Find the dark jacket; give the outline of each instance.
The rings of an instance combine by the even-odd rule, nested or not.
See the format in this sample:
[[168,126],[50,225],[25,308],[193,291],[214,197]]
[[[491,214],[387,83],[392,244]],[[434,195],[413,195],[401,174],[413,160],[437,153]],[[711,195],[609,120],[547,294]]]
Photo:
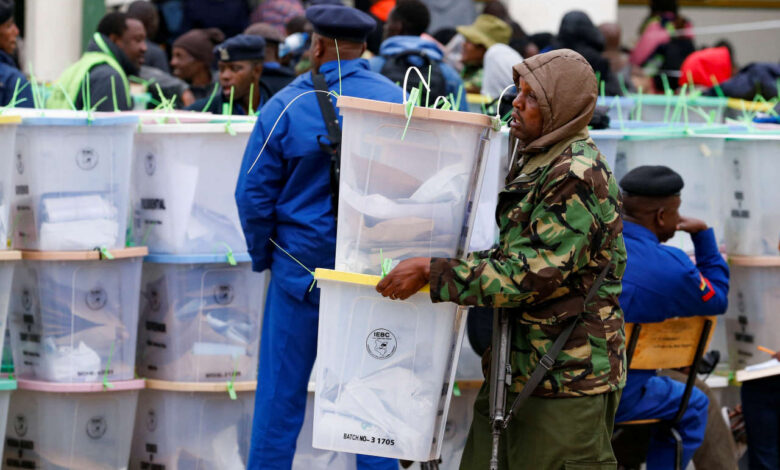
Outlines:
[[[746,100],[753,100],[757,94],[767,99],[778,95],[777,82],[780,77],[780,64],[772,63],[753,63],[741,69],[735,76],[720,85],[722,90],[727,97],[738,98]],[[714,88],[706,91],[704,95],[716,96],[716,92]]]
[[13,66],[7,65],[4,61],[0,61],[0,106],[5,106],[9,105],[14,95],[14,91],[18,89],[16,100],[16,107],[34,108],[34,104],[31,86],[23,73]]
[[155,68],[167,73],[170,73],[170,69],[167,56],[161,47],[155,43],[148,40],[146,42],[147,50],[144,56],[144,65]]
[[266,84],[270,90],[271,94],[275,94],[290,83],[297,77],[294,71],[276,62],[266,62],[264,64],[262,76],[262,82]]
[[[108,64],[100,64],[91,69],[89,74],[90,102],[93,106],[104,97],[108,98],[97,107],[95,111],[115,111],[110,77],[114,77],[117,108],[121,111],[126,111],[132,109],[128,104],[127,96],[130,91],[125,89],[121,75]],[[138,75],[139,71],[138,67],[132,63],[120,48],[104,36],[104,41],[127,76]],[[100,52],[101,50],[93,38],[87,46],[87,52]],[[75,98],[76,109],[83,109],[83,101],[80,93]]]
[[[220,85],[220,87],[209,104],[209,100],[211,93],[204,98],[196,100],[193,104],[184,109],[186,110],[208,112],[215,114],[223,114],[223,110],[229,103],[229,97],[226,97]],[[256,112],[268,101],[272,94],[269,87],[261,79],[259,88],[260,96],[260,102],[258,108],[252,111]],[[247,111],[234,99],[232,111],[231,115],[246,115]],[[256,88],[255,93],[259,90]]]

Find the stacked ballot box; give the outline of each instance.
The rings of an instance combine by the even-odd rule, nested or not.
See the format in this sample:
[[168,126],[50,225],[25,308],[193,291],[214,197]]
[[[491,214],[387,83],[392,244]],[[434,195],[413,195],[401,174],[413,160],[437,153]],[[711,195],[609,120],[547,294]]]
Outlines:
[[[321,293],[312,442],[315,449],[380,456],[415,461],[435,460],[440,455],[447,412],[465,323],[465,310],[452,303],[433,304],[428,293],[419,293],[402,302],[383,298],[375,290],[379,274],[397,261],[418,256],[460,257],[467,251],[475,218],[493,125],[488,117],[469,113],[420,108],[340,96],[338,103],[343,123],[335,271],[318,269],[315,274]],[[496,157],[489,185],[496,187],[501,165]],[[489,242],[493,234],[488,229],[484,237]]]
[[131,456],[131,468],[240,469],[246,468],[254,390],[256,386],[261,330],[269,272],[253,273],[233,193],[252,126],[252,120],[223,121],[178,115],[153,120],[143,116],[134,140],[131,192],[132,221],[130,239],[149,248],[151,254],[145,259],[140,289],[137,373],[148,380],[149,388],[141,393]]
[[726,316],[726,326],[729,362],[732,369],[742,369],[770,360],[768,355],[758,350],[757,345],[776,350],[780,347],[776,332],[780,325],[778,314],[780,302],[780,208],[778,204],[777,182],[780,177],[780,163],[776,160],[780,152],[780,129],[776,125],[775,132],[758,132],[728,135],[726,141],[726,154],[728,158],[723,169],[722,182],[727,201],[725,205],[726,231],[726,247],[730,257],[730,278],[729,309]]
[[136,117],[98,115],[88,116],[84,113],[65,113],[25,116],[18,128],[15,145],[16,153],[14,160],[12,209],[10,219],[14,247],[18,249],[45,251],[74,251],[91,250],[97,247],[116,249],[125,247],[133,134],[137,121]]
[[129,469],[136,470],[158,468],[186,470],[219,470],[228,469],[241,470],[246,468],[249,451],[256,382],[237,382],[229,392],[224,383],[191,383],[162,381],[149,379],[145,390],[141,391],[137,409]]
[[139,392],[144,386],[143,380],[129,380],[112,383],[110,389],[99,383],[57,383],[18,379],[18,391],[11,396],[7,425],[5,429],[5,449],[2,468],[6,470],[29,469],[55,470],[66,469],[118,469],[127,468],[133,429],[133,423]]
[[237,256],[233,265],[222,255],[150,255],[145,261],[141,285],[140,318],[138,345],[138,372],[146,378],[178,382],[253,382],[257,380],[260,335],[266,287],[268,280],[267,272],[257,273],[252,271],[249,257],[245,254]]
[[204,122],[162,123],[142,122],[135,136],[133,153],[132,204],[133,214],[132,239],[136,245],[148,246],[151,254],[203,255],[230,250],[236,253],[246,253],[247,249],[234,198],[235,187],[246,145],[253,126],[252,122],[240,122],[229,124]]

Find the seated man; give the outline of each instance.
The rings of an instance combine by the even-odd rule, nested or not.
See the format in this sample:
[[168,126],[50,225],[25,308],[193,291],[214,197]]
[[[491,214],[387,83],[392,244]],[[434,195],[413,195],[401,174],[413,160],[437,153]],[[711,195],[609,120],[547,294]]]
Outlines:
[[198,100],[186,109],[191,110],[209,112],[216,114],[227,114],[231,97],[231,88],[233,93],[232,102],[232,108],[229,114],[238,115],[255,114],[271,95],[270,90],[261,80],[265,55],[265,41],[262,37],[242,34],[231,38],[214,48],[214,54],[218,62],[219,78],[219,89],[208,97]]
[[[726,311],[729,273],[727,264],[719,252],[713,232],[703,221],[682,216],[678,212],[681,200],[679,195],[684,183],[680,175],[665,166],[642,166],[631,171],[619,182],[623,192],[624,225],[623,232],[628,258],[620,302],[627,323],[645,323],[660,322],[673,317],[722,314]],[[646,419],[672,419],[678,411],[685,385],[668,377],[657,376],[655,371],[630,370],[616,417],[616,422]],[[694,388],[688,407],[677,429],[683,440],[683,469],[703,440],[707,418],[708,399],[702,391]],[[668,433],[658,433],[651,442],[647,462],[647,470],[673,468],[675,450],[674,441]],[[682,250],[661,244],[671,238],[679,230],[690,233],[695,247],[696,266]]]

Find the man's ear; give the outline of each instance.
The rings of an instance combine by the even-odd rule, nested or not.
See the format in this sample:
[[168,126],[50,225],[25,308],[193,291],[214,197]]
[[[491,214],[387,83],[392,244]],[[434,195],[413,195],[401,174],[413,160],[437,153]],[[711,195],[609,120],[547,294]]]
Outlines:
[[258,77],[262,76],[263,68],[263,62],[261,61],[256,62],[253,67],[253,71]]
[[110,34],[108,37],[111,42],[118,45],[122,37],[115,34]]
[[665,220],[666,214],[665,208],[661,207],[656,210],[655,215],[655,223],[660,227],[664,227],[667,225]]

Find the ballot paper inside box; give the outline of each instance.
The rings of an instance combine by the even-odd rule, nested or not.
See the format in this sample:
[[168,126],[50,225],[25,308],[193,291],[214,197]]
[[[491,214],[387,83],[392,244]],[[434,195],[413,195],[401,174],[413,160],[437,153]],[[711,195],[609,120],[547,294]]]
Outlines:
[[329,470],[333,469],[344,470],[357,470],[355,454],[315,449],[312,444],[313,432],[313,416],[315,396],[313,392],[309,392],[307,398],[306,407],[303,425],[296,441],[296,448],[292,466],[292,470]]
[[[722,242],[724,235],[724,202],[722,187],[718,184],[721,166],[724,162],[724,136],[690,135],[680,131],[664,129],[634,129],[625,131],[625,136],[618,144],[616,159],[613,172],[618,182],[627,173],[634,168],[645,165],[663,165],[669,167],[681,175],[685,183],[681,193],[680,214],[704,220],[714,229],[717,240]],[[688,233],[678,232],[667,244],[691,253],[693,252],[693,244]]]
[[11,232],[9,220],[10,211],[14,188],[13,181],[15,171],[14,167],[15,155],[15,144],[17,124],[22,121],[19,117],[7,116],[0,116],[0,250],[5,250],[10,246],[8,242],[10,240]]
[[775,257],[730,257],[730,279],[728,309],[725,317],[729,364],[733,370],[743,369],[747,366],[764,362],[768,359],[767,355],[756,348],[760,345],[774,349],[778,349],[778,331],[780,331],[780,317],[777,313],[780,302],[780,256]]
[[9,222],[13,228],[13,246],[18,249],[71,251],[90,250],[98,246],[115,249],[124,247],[127,222],[132,138],[136,117],[96,117],[90,122],[84,117],[30,117],[24,119],[17,132],[13,190],[12,209]]
[[421,292],[404,301],[385,299],[374,290],[379,277],[318,269],[315,274],[321,293],[316,377],[313,442],[314,448],[420,461],[434,460],[439,456],[465,321],[465,312],[452,303],[432,304],[428,292]]
[[115,382],[113,389],[105,389],[102,384],[54,384],[19,379],[19,390],[13,393],[9,408],[3,465],[3,469],[39,469],[43,470],[82,469],[106,470],[127,468],[139,389],[145,385],[142,380]]
[[254,403],[255,382],[235,383],[236,397],[235,401],[228,395],[226,384],[191,384],[148,380],[146,389],[140,393],[136,415],[130,460],[130,469],[159,468],[185,470],[245,470],[248,458]]
[[720,168],[722,185],[717,186],[725,193],[726,200],[724,210],[726,218],[726,247],[729,254],[752,256],[780,256],[780,188],[777,183],[780,179],[780,135],[745,135],[741,136],[729,135],[726,141],[723,162]]
[[140,284],[142,258],[146,253],[144,247],[112,251],[113,260],[99,259],[99,252],[46,253],[36,252],[24,252],[24,260],[15,272],[12,290],[9,325],[16,376],[20,378],[65,383],[128,380],[134,376],[138,312],[138,295]]
[[138,370],[144,377],[163,380],[198,382],[253,381],[257,378],[260,336],[269,272],[257,273],[252,271],[248,255],[237,255],[238,264],[232,267],[222,255],[209,256],[199,255],[151,255],[145,259],[141,284],[138,353]]
[[242,158],[252,127],[252,123],[232,123],[231,128],[236,135],[228,134],[225,124],[143,124],[135,136],[133,166],[132,191],[133,222],[132,237],[136,244],[148,247],[151,253],[168,254],[196,254],[211,253],[226,246],[239,254],[247,251],[234,197],[236,179],[241,167]]
[[351,272],[376,274],[380,272],[381,258],[403,259],[418,256],[455,257],[464,246],[465,239],[470,230],[470,214],[479,193],[483,166],[490,136],[490,119],[484,115],[416,108],[407,122],[402,105],[340,96],[338,103],[344,125],[339,193],[339,210],[335,264],[337,269]]

